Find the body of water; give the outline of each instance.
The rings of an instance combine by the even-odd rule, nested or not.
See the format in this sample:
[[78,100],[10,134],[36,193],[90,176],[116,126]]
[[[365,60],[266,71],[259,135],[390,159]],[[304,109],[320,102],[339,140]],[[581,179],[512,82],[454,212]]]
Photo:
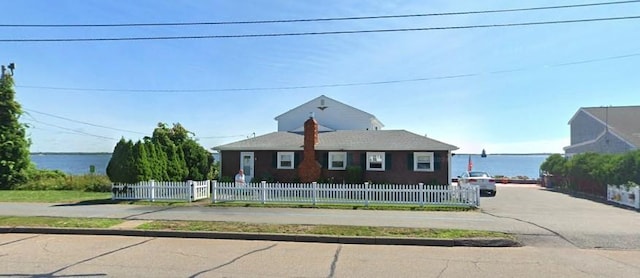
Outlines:
[[[493,175],[501,175],[510,177],[521,176],[526,176],[530,178],[537,178],[539,175],[539,167],[549,155],[489,155],[483,158],[478,155],[470,155],[474,170],[486,171]],[[43,169],[59,170],[69,174],[79,175],[89,173],[91,164],[95,166],[95,173],[100,174],[105,174],[108,163],[112,154],[32,154],[31,158],[38,168]],[[455,177],[467,169],[469,155],[459,154],[453,156],[452,163],[452,176]]]
[[536,154],[526,155],[511,155],[507,154],[503,155],[488,155],[484,158],[479,155],[471,155],[459,154],[453,156],[452,163],[452,176],[455,177],[467,170],[468,162],[470,156],[474,170],[485,171],[492,175],[500,175],[509,177],[524,176],[535,179],[539,177],[539,170],[540,166],[546,159],[550,155],[540,155]]
[[35,164],[38,169],[59,170],[69,174],[78,175],[90,173],[90,169],[91,165],[95,166],[95,174],[106,174],[106,168],[111,157],[111,154],[57,154],[48,153],[44,154],[31,154],[31,161]]

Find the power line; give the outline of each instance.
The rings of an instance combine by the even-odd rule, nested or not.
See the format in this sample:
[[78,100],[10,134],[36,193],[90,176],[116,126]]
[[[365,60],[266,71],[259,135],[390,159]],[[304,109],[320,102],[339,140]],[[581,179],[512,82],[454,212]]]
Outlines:
[[76,120],[64,117],[51,114],[45,112],[37,111],[36,110],[23,108],[23,110],[32,112],[48,116],[73,122],[87,125],[102,128],[118,131],[122,131],[125,132],[139,134],[144,135],[147,133],[144,133],[122,129],[105,126],[86,122]]
[[34,118],[32,118],[33,121],[38,123],[46,125],[52,127],[58,128],[64,130],[70,131],[78,134],[95,137],[103,139],[114,140],[118,140],[113,138],[99,135],[89,133],[72,129],[56,125],[40,121]]
[[556,24],[562,24],[577,23],[640,19],[640,16],[626,16],[622,17],[591,18],[568,20],[547,21],[495,24],[434,27],[407,28],[387,29],[354,30],[332,31],[304,32],[280,33],[247,34],[229,35],[207,35],[185,36],[165,36],[143,37],[124,37],[102,38],[63,38],[41,39],[0,39],[0,42],[6,43],[17,42],[89,42],[112,41],[135,41],[158,40],[175,40],[198,39],[229,39],[275,37],[298,36],[333,35],[353,34],[374,33],[409,32],[422,31],[451,30],[509,27],[530,26]]
[[[132,133],[143,135],[148,135],[145,133],[134,131],[116,128],[111,127],[102,125],[95,124],[77,120],[56,115],[31,109],[23,108],[23,110],[40,114],[68,121],[87,125],[97,127],[108,129],[112,130],[121,131]],[[245,133],[240,135],[235,135],[213,136],[194,136],[194,138],[201,139],[212,139],[242,137],[248,136]],[[33,121],[41,123],[46,124],[37,120],[37,119],[28,113],[27,114]],[[99,135],[91,135],[93,136],[104,137]],[[111,139],[113,138],[103,137],[106,138]],[[90,135],[89,133],[84,135]],[[58,127],[57,125],[53,127]],[[47,124],[50,125],[52,124]]]
[[[194,93],[217,92],[261,91],[289,90],[304,89],[331,88],[336,87],[346,87],[376,85],[440,80],[464,78],[484,75],[501,74],[530,70],[538,68],[546,68],[561,67],[599,62],[640,56],[640,53],[634,53],[598,58],[594,58],[546,65],[526,67],[484,72],[427,77],[408,79],[387,80],[363,82],[339,83],[312,85],[269,87],[237,88],[209,89],[128,89],[89,88],[52,87],[46,86],[14,85],[19,88],[67,91],[96,92],[115,92],[138,93]],[[204,139],[210,137],[200,137]],[[240,135],[232,137],[240,137]]]
[[321,18],[295,19],[264,20],[242,21],[228,21],[206,22],[180,22],[158,23],[131,23],[109,24],[0,24],[0,27],[42,28],[74,28],[79,27],[83,28],[92,27],[146,27],[169,26],[217,25],[259,24],[290,23],[313,22],[340,21],[385,19],[425,17],[463,15],[478,14],[500,13],[559,9],[577,8],[610,5],[628,4],[640,2],[640,0],[632,0],[628,1],[604,2],[569,5],[549,6],[522,8],[487,10],[454,12],[432,13],[409,14],[395,15],[365,16],[343,17]]

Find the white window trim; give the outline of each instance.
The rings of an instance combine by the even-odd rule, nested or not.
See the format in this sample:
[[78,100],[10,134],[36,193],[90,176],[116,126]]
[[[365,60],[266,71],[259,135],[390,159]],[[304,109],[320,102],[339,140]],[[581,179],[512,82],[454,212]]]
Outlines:
[[[295,161],[295,159],[294,152],[277,152],[277,169],[294,169]],[[283,155],[290,155],[291,159],[291,166],[282,166],[281,163],[283,162],[281,158],[282,158]]]
[[[347,153],[345,152],[329,152],[328,155],[328,169],[331,170],[344,170],[346,169],[347,159]],[[331,166],[333,165],[332,155],[343,155],[344,159],[342,160],[343,164],[343,166],[341,167],[335,167]],[[337,161],[339,160],[334,160]]]
[[[385,158],[385,153],[383,152],[367,152],[366,155],[366,170],[369,171],[385,171],[385,167],[386,163]],[[381,164],[381,168],[371,168],[370,165],[370,159],[368,159],[372,156],[379,156],[377,155],[381,156],[382,159]]]
[[[434,153],[432,152],[414,152],[413,157],[413,164],[414,171],[421,172],[433,172],[434,170]],[[427,155],[430,157],[430,168],[428,169],[418,169],[418,157],[420,156],[424,156]]]

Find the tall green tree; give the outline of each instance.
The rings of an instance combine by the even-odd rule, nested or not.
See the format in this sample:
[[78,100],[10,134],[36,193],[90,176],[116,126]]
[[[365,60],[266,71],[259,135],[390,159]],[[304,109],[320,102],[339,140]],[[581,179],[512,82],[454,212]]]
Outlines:
[[187,139],[182,145],[182,151],[184,154],[185,161],[188,167],[188,172],[187,179],[194,180],[200,180],[211,179],[213,176],[213,156],[205,149],[201,146],[193,139]]
[[136,181],[144,181],[152,179],[152,171],[150,161],[147,159],[149,158],[146,152],[146,149],[141,141],[137,141],[134,145],[132,149],[133,162],[133,166],[132,170]]
[[26,126],[20,123],[19,119],[22,114],[22,110],[20,104],[15,99],[15,92],[13,88],[13,78],[9,75],[5,75],[0,78],[0,189],[9,189],[26,181],[27,175],[26,171],[31,165],[29,154],[30,141],[26,137]]
[[191,137],[192,133],[179,124],[174,124],[171,129],[164,123],[159,123],[153,132],[151,137],[146,137],[135,143],[121,139],[115,147],[107,169],[107,175],[114,182],[134,183],[147,180],[171,181],[198,180],[210,179],[216,174],[212,155]]
[[131,140],[125,140],[123,137],[116,145],[106,169],[107,175],[112,182],[123,183],[135,183],[139,181],[136,179],[136,175],[134,171],[134,164],[135,160],[133,154],[133,144]]

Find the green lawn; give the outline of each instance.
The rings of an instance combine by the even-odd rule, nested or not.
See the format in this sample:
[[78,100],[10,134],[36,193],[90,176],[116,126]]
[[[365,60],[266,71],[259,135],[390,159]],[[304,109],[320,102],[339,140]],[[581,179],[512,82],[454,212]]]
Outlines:
[[[511,235],[499,232],[472,230],[415,228],[355,226],[327,225],[268,224],[257,224],[238,222],[177,221],[153,221],[136,227],[135,229],[150,230],[195,231],[204,231],[233,233],[237,232],[246,233],[296,234],[338,236],[392,237],[415,238],[434,238],[445,239],[468,238],[499,238],[514,239]],[[126,221],[120,219],[86,218],[44,217],[30,217],[2,216],[0,220],[0,226],[9,227],[46,227],[69,228],[108,228]]]
[[140,225],[137,229],[154,230],[197,231],[237,232],[256,233],[310,234],[317,235],[351,236],[384,237],[438,238],[446,239],[461,238],[513,238],[508,234],[498,232],[471,230],[447,229],[410,228],[388,227],[354,226],[330,225],[312,225],[282,224],[256,224],[237,222],[215,222],[193,221],[155,221]]
[[88,218],[76,218],[54,217],[30,217],[8,216],[0,216],[0,226],[6,226],[13,227],[17,226],[26,227],[46,227],[69,228],[107,228],[124,222],[124,220],[118,219]]
[[82,191],[59,191],[55,190],[47,191],[38,191],[16,190],[0,190],[0,200],[4,202],[29,202],[52,203],[73,203],[92,200],[104,200],[111,199],[111,193],[84,192]]

